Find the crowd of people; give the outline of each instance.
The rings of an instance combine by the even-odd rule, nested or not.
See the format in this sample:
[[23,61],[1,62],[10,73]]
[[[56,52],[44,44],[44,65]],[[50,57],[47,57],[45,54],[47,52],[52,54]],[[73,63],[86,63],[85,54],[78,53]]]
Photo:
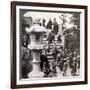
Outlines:
[[52,77],[57,76],[58,73],[57,68],[57,66],[60,71],[61,73],[62,71],[62,76],[67,76],[69,72],[69,75],[74,76],[75,76],[79,75],[79,71],[77,74],[77,72],[80,68],[80,56],[78,51],[71,52],[67,53],[67,50],[63,49],[63,47],[62,46],[57,49],[58,48],[54,46],[53,52],[52,53],[53,59],[50,61],[47,56],[48,56],[48,53],[44,51],[47,51],[45,50],[44,49],[41,55],[41,70],[45,73],[45,77]]

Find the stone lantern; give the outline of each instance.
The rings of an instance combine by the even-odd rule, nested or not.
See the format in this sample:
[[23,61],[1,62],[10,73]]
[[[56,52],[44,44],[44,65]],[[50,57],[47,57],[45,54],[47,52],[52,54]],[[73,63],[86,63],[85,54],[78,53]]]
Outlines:
[[40,53],[43,48],[42,39],[43,41],[43,36],[45,32],[45,28],[41,26],[40,25],[40,19],[36,19],[33,23],[33,24],[30,28],[26,28],[27,33],[29,33],[30,34],[29,39],[30,37],[30,42],[31,42],[28,46],[29,49],[31,50],[33,59],[32,62],[32,68],[33,66],[32,70],[28,75],[29,78],[39,78],[44,76],[44,74],[45,73],[41,72],[40,65],[41,60],[40,59]]

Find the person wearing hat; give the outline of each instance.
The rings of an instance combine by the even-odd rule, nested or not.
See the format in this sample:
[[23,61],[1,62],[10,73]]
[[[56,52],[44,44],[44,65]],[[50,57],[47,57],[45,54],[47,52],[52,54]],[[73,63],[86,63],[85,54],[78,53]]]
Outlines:
[[63,46],[59,47],[58,52],[56,59],[57,64],[62,72],[63,68],[63,55],[64,57],[63,47],[61,47]]
[[76,76],[77,64],[77,54],[74,50],[73,62],[72,67],[72,75],[75,76]]

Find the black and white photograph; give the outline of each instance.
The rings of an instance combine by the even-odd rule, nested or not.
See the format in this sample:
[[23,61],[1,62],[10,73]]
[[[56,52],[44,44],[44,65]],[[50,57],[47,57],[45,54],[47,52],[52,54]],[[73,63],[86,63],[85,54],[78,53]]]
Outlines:
[[85,22],[84,15],[85,17],[84,9],[80,8],[76,8],[50,7],[39,6],[32,4],[30,5],[32,6],[21,6],[17,5],[16,8],[16,70],[16,80],[17,84],[21,85],[26,84],[33,84],[56,83],[60,83],[67,82],[65,83],[72,82],[70,83],[75,82],[83,81],[85,78],[85,59],[85,54],[84,56],[85,51],[84,47],[85,47],[84,41],[85,35],[84,31],[85,27],[84,22]]
[[70,77],[79,76],[80,74],[80,12],[65,12],[59,11],[55,12],[53,11],[49,11],[31,10],[20,9],[20,65],[21,63],[20,72],[21,78],[34,78],[55,77]]

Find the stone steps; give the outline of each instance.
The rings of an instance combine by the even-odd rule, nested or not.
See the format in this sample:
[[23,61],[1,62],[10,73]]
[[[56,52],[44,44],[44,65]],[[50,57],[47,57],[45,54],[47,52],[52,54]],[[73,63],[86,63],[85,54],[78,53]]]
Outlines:
[[[50,46],[49,54],[47,51],[47,56],[49,61],[52,60],[54,60],[52,53],[53,53],[53,49],[54,43],[49,44]],[[47,48],[48,46],[48,42],[47,38],[45,38],[43,39],[43,43]],[[56,42],[56,46],[58,49],[61,45],[62,47],[62,43],[58,43],[56,39],[55,42]]]

